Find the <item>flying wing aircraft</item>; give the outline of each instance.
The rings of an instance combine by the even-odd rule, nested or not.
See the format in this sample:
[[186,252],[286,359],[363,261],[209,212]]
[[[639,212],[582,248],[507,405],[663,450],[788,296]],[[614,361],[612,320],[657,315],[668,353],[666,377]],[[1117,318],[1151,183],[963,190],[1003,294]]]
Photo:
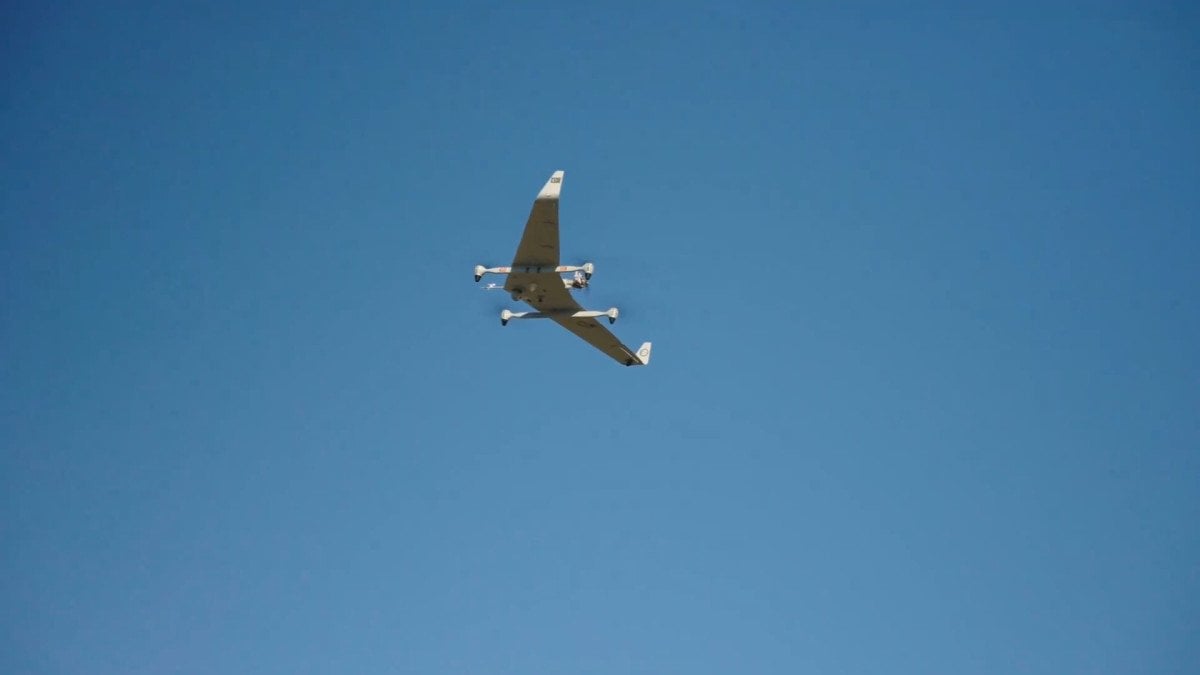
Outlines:
[[[649,365],[652,344],[644,342],[635,352],[627,347],[596,319],[603,316],[613,325],[620,314],[616,306],[603,311],[584,310],[571,295],[570,290],[588,287],[595,267],[591,262],[578,266],[560,266],[558,208],[564,172],[560,170],[553,173],[536,198],[511,266],[489,268],[482,265],[475,265],[474,276],[476,283],[486,274],[508,275],[503,289],[511,294],[512,300],[528,302],[536,311],[515,312],[505,309],[499,317],[503,326],[513,319],[549,318],[625,366]],[[571,273],[572,277],[564,279],[562,273]]]

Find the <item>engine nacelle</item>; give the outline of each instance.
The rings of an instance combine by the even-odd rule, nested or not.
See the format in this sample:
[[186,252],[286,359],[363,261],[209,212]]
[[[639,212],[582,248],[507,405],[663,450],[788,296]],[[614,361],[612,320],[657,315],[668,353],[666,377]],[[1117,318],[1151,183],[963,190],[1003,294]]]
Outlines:
[[533,311],[513,312],[507,309],[502,310],[500,314],[501,325],[506,326],[511,319],[539,319],[565,315],[575,318],[595,318],[606,316],[610,324],[614,324],[619,316],[619,308],[613,307],[603,311],[591,310],[583,310],[571,312],[551,313]]
[[476,282],[480,281],[485,274],[495,274],[500,275],[516,273],[537,274],[552,272],[559,273],[582,273],[584,280],[590,280],[595,270],[594,263],[588,262],[580,266],[561,265],[552,268],[547,266],[492,267],[486,267],[482,265],[474,265],[474,277]]
[[476,265],[474,268],[474,279],[476,282],[480,281],[483,276],[487,274],[507,274],[511,273],[512,269],[511,267],[494,267],[490,268],[482,265]]
[[574,273],[579,276],[581,273],[584,280],[590,280],[594,273],[595,267],[592,262],[587,262],[582,265],[577,266],[569,265],[564,265],[556,267],[553,271],[560,273]]
[[513,312],[507,309],[503,309],[500,314],[501,325],[506,326],[509,321],[515,319],[526,319],[549,318],[549,314],[531,311]]

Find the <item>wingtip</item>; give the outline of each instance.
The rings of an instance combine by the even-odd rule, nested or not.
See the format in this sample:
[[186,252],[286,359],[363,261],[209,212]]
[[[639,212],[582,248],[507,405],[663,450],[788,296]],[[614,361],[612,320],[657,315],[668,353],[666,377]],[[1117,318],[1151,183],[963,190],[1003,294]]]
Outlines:
[[553,173],[537,196],[537,200],[553,200],[558,199],[561,191],[562,182],[565,174],[564,170],[558,170]]
[[637,351],[637,355],[643,366],[644,365],[648,365],[651,357],[652,343],[648,341],[642,344]]

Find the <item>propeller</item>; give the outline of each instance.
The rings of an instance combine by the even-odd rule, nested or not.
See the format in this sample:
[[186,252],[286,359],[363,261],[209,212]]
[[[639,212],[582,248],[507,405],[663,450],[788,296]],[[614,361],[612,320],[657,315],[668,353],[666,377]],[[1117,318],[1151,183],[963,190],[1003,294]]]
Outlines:
[[573,274],[572,278],[578,289],[581,289],[590,294],[590,288],[591,290],[590,282],[586,277],[586,275],[582,272],[577,271]]

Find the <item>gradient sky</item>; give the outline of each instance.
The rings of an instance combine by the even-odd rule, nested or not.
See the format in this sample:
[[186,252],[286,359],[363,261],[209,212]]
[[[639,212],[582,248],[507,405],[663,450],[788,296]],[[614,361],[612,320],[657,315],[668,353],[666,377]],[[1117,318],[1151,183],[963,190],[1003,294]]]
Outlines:
[[[0,670],[15,673],[1182,673],[1200,670],[1200,218],[1200,14],[1187,3],[951,8],[795,9],[791,3],[532,3],[489,9],[471,4],[327,3],[313,9],[246,3],[16,3],[5,5],[0,60],[0,350]],[[497,322],[507,298],[472,284],[471,266],[509,264],[533,197],[553,170],[565,169],[561,222],[564,261],[598,265],[585,306],[622,308],[614,331],[628,343],[655,342],[652,366],[624,369],[549,322]]]

